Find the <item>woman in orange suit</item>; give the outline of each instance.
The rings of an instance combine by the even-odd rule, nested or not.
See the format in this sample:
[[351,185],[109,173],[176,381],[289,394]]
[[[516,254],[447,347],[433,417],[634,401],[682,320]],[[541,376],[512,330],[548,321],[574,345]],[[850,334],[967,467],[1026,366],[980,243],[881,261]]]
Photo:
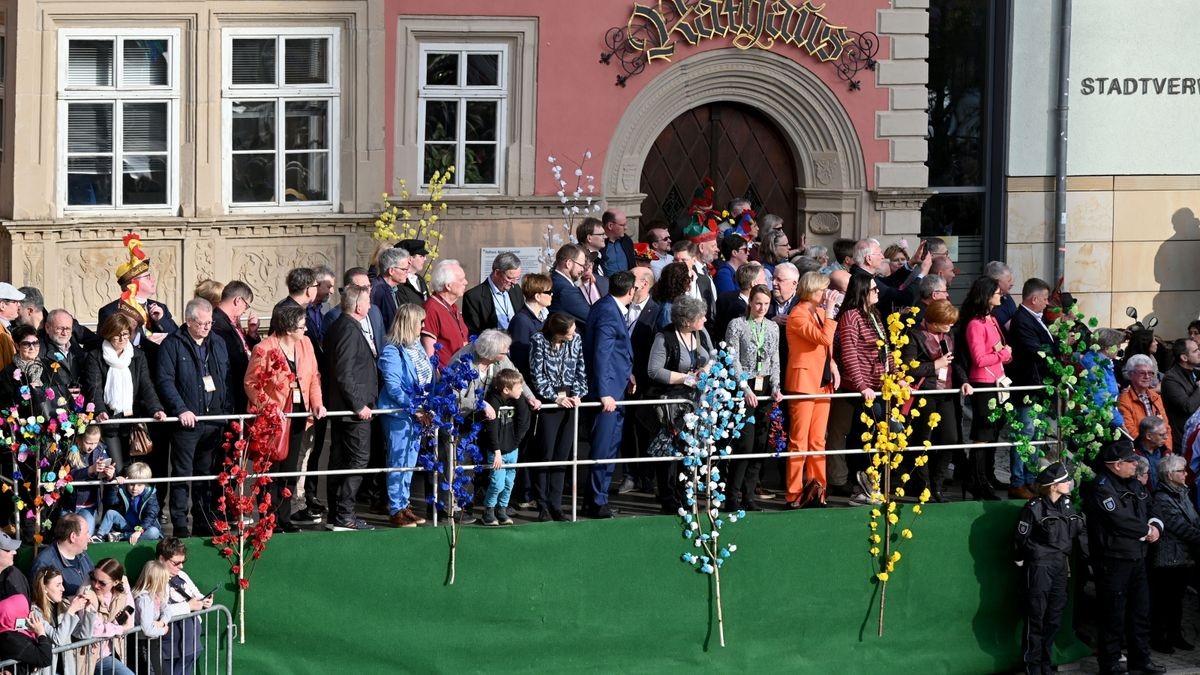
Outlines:
[[[817,272],[807,272],[800,278],[797,290],[800,301],[789,315],[786,326],[789,353],[784,386],[789,394],[831,394],[838,387],[840,378],[837,366],[832,357],[836,321],[827,317],[826,301],[828,297],[829,279]],[[788,452],[824,451],[830,398],[791,401]],[[799,501],[806,480],[817,479],[824,490],[827,486],[824,455],[789,456],[787,474],[787,499],[790,507],[800,507]]]

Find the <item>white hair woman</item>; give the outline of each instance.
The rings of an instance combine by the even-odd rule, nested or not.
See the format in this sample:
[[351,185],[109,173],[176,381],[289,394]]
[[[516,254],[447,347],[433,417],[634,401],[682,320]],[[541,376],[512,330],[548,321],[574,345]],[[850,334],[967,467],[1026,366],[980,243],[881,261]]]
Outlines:
[[[1157,365],[1152,357],[1144,354],[1130,356],[1124,365],[1123,371],[1130,384],[1118,395],[1117,404],[1122,416],[1125,429],[1131,437],[1137,437],[1141,420],[1148,416],[1157,416],[1163,419],[1168,419],[1162,397],[1156,389],[1158,382],[1158,372]],[[1171,432],[1168,425],[1165,442],[1167,448],[1173,447]]]
[[1181,628],[1182,606],[1191,569],[1194,565],[1193,551],[1200,547],[1200,516],[1188,495],[1186,461],[1181,455],[1168,455],[1158,462],[1159,489],[1154,494],[1154,513],[1165,525],[1156,547],[1152,548],[1150,583],[1152,612],[1151,649],[1168,654],[1178,649],[1189,651],[1194,647],[1183,636]]

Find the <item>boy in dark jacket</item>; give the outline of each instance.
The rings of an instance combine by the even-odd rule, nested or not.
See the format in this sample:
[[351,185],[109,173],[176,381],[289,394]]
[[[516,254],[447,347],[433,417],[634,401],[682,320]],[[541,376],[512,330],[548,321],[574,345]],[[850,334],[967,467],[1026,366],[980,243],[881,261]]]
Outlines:
[[484,399],[496,412],[496,418],[485,423],[483,449],[492,455],[492,473],[485,499],[483,525],[494,526],[500,524],[509,525],[513,522],[507,511],[517,469],[504,467],[518,462],[518,448],[529,429],[532,413],[522,393],[523,381],[519,372],[512,369],[505,369],[496,374]]
[[1045,468],[1036,478],[1038,496],[1028,501],[1021,512],[1014,538],[1014,560],[1024,573],[1024,610],[1027,628],[1024,633],[1023,656],[1027,673],[1048,673],[1052,672],[1051,651],[1066,603],[1070,555],[1084,528],[1083,517],[1071,507],[1069,496],[1073,485],[1063,464],[1056,462]]
[[154,487],[141,482],[152,477],[151,469],[146,463],[136,462],[127,467],[126,477],[117,477],[119,488],[109,491],[106,500],[108,508],[96,532],[96,538],[111,541],[119,541],[127,539],[132,545],[141,540],[157,540],[161,538],[161,531],[158,526],[160,508]]

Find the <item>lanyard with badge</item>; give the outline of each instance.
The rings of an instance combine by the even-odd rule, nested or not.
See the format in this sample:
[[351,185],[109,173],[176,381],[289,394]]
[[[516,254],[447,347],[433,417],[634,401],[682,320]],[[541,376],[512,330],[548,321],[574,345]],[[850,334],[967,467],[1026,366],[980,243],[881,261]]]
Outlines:
[[766,358],[765,342],[766,332],[765,326],[763,320],[749,322],[749,331],[754,340],[755,346],[755,358],[753,372],[755,375],[753,383],[753,391],[758,392],[762,392],[764,388],[765,379],[762,373],[762,365]]

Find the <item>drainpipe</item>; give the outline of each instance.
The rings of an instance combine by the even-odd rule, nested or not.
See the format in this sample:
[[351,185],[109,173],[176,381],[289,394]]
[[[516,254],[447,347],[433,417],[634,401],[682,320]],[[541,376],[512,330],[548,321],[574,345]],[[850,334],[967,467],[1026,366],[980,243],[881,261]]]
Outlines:
[[1058,78],[1058,100],[1056,109],[1057,135],[1055,154],[1055,197],[1054,201],[1055,225],[1055,234],[1054,279],[1063,281],[1065,286],[1065,267],[1067,216],[1066,190],[1068,137],[1068,107],[1070,88],[1070,55],[1072,0],[1061,0],[1060,36],[1059,45]]

